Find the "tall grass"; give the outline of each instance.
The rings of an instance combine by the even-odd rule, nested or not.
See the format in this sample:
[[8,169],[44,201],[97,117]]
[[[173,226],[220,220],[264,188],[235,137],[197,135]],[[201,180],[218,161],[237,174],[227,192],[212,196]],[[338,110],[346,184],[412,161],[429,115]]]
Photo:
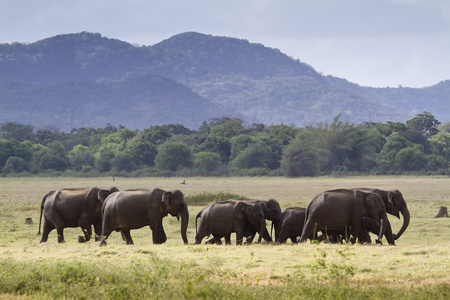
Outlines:
[[[391,298],[426,299],[447,299],[450,294],[450,240],[450,218],[433,219],[440,206],[450,206],[450,186],[446,177],[367,177],[290,179],[289,178],[186,178],[186,184],[180,186],[181,178],[114,178],[85,179],[81,178],[0,178],[0,293],[3,297],[112,299],[193,298],[258,299],[262,298],[379,299]],[[197,212],[220,195],[226,197],[239,195],[260,199],[276,198],[283,208],[294,205],[305,206],[314,195],[329,188],[374,186],[386,189],[397,188],[404,194],[411,212],[411,224],[395,246],[368,245],[292,244],[277,245],[264,243],[239,246],[193,245],[195,230],[193,221]],[[78,245],[76,237],[82,233],[78,227],[65,229],[66,244],[58,244],[55,231],[51,232],[48,243],[40,244],[37,236],[40,200],[48,190],[66,187],[94,186],[116,186],[120,189],[144,187],[149,188],[182,189],[189,204],[190,220],[188,231],[189,245],[183,245],[180,233],[180,222],[170,217],[163,219],[168,241],[162,245],[151,245],[151,232],[148,227],[131,231],[135,246],[125,246],[119,233],[113,233],[108,240],[108,246],[99,248],[96,241]],[[389,216],[395,233],[401,226],[402,220]],[[24,224],[27,217],[33,217],[33,225]]]

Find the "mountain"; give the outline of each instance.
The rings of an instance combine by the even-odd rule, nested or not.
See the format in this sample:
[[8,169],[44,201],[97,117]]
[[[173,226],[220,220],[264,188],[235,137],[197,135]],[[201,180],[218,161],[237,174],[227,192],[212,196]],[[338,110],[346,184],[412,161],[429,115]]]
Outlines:
[[59,35],[28,44],[0,44],[0,123],[14,121],[39,127],[52,126],[68,131],[73,127],[102,127],[108,124],[125,126],[131,129],[139,129],[158,124],[181,124],[190,128],[197,128],[205,120],[224,116],[241,118],[247,123],[259,123],[272,124],[285,123],[300,126],[329,122],[340,113],[343,120],[358,123],[369,121],[404,121],[423,111],[430,111],[441,122],[449,121],[450,109],[447,100],[450,93],[450,81],[444,81],[434,86],[421,89],[403,88],[376,88],[364,87],[333,76],[324,76],[305,63],[295,60],[275,49],[241,39],[215,36],[191,32],[176,35],[152,46],[137,46],[115,39],[106,38],[97,33],[80,33]]

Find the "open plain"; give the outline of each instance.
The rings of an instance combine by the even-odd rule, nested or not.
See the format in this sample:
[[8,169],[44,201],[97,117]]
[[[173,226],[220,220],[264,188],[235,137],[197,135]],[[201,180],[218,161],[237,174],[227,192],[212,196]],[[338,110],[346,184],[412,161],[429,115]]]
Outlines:
[[[397,297],[403,299],[449,299],[450,292],[450,218],[433,218],[441,206],[450,207],[450,177],[380,176],[351,177],[284,178],[280,177],[227,177],[157,178],[67,178],[0,178],[0,298],[90,298],[110,299],[197,298],[253,299],[266,298],[377,299]],[[206,205],[189,205],[190,197],[207,193],[229,193],[262,200],[276,199],[283,209],[290,206],[306,206],[315,195],[329,188],[374,187],[387,190],[398,189],[402,192],[411,213],[411,224],[394,246],[388,246],[384,238],[383,245],[317,244],[308,242],[303,244],[278,244],[266,243],[235,246],[232,234],[232,245],[194,245],[196,213]],[[145,188],[179,189],[184,193],[189,206],[190,218],[188,233],[189,245],[183,245],[180,233],[180,222],[168,215],[163,221],[168,240],[164,245],[151,244],[151,230],[147,227],[131,232],[135,245],[125,246],[119,233],[113,232],[104,248],[94,241],[79,245],[76,238],[82,233],[80,228],[65,228],[65,244],[58,244],[55,230],[51,232],[47,243],[39,244],[38,230],[41,198],[48,190],[91,186],[104,187],[115,186],[120,189]],[[395,233],[401,227],[402,219],[388,215]],[[32,218],[33,224],[25,224],[25,218]],[[270,232],[270,222],[266,223]]]

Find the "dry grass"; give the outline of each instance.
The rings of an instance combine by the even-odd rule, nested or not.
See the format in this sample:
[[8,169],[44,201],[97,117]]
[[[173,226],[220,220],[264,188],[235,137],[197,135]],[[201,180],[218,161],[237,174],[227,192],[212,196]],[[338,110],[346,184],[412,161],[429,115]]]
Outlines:
[[[118,270],[131,269],[136,265],[160,264],[183,274],[182,280],[172,273],[167,280],[179,282],[187,292],[204,282],[236,286],[251,286],[257,290],[299,285],[299,283],[324,284],[333,282],[364,289],[369,289],[381,286],[391,289],[399,288],[406,290],[444,285],[447,292],[450,279],[450,218],[433,219],[441,205],[450,206],[450,179],[446,177],[400,177],[357,177],[331,178],[327,177],[298,179],[280,178],[186,178],[186,184],[180,184],[184,178],[116,178],[114,183],[111,178],[80,179],[68,178],[0,178],[0,262],[10,260],[27,264],[49,264],[73,262],[84,264],[92,264]],[[112,234],[106,247],[99,248],[96,242],[77,244],[77,237],[81,232],[79,228],[65,230],[66,244],[57,244],[55,231],[51,232],[48,243],[39,244],[38,230],[39,206],[42,197],[48,190],[66,187],[83,187],[87,186],[116,186],[120,189],[159,187],[165,189],[181,189],[186,196],[207,192],[212,193],[226,192],[259,199],[274,198],[280,202],[282,208],[295,205],[305,206],[313,196],[327,189],[353,187],[376,187],[384,189],[398,189],[403,193],[411,212],[411,222],[409,228],[397,242],[397,247],[386,246],[310,244],[294,245],[288,243],[284,245],[256,244],[241,246],[192,245],[195,234],[194,217],[202,207],[190,206],[190,221],[188,231],[189,245],[183,245],[179,231],[180,223],[174,218],[165,218],[164,223],[168,239],[165,245],[151,245],[151,232],[148,227],[131,232],[135,246],[124,246],[119,233]],[[390,217],[395,232],[400,228],[402,220]],[[33,217],[34,225],[25,225],[26,217]]]

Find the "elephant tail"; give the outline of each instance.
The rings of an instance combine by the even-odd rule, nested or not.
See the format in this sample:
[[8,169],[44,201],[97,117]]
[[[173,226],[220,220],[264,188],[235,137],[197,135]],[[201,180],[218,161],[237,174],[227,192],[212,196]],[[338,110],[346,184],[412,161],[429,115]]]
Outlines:
[[40,236],[41,234],[41,230],[40,232],[41,227],[41,223],[43,212],[45,202],[47,198],[50,194],[54,192],[55,191],[51,191],[49,192],[42,198],[41,203],[40,215],[38,231],[37,236]]
[[197,237],[197,219],[200,218],[202,213],[204,209],[201,210],[201,212],[200,210],[196,216],[195,221],[196,235]]

